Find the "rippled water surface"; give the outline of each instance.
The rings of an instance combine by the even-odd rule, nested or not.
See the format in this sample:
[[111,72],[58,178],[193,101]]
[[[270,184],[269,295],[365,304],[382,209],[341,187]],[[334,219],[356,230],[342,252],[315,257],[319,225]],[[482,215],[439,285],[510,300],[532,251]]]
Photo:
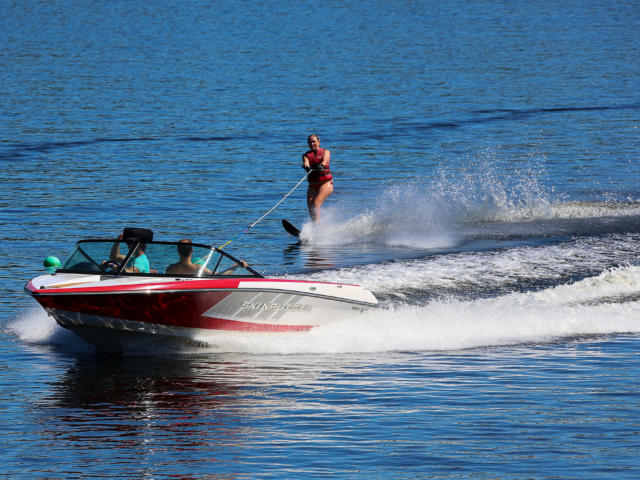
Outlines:
[[[0,170],[0,294],[0,457],[6,478],[480,478],[525,479],[638,478],[639,425],[640,241],[640,46],[638,2],[385,2],[230,2],[150,3],[4,2],[0,28]],[[97,358],[90,346],[61,328],[22,291],[49,254],[63,258],[79,237],[114,237],[126,225],[153,228],[157,239],[189,238],[222,246],[266,275],[361,284],[375,293],[383,309],[299,334],[217,335],[195,351],[180,348],[138,352],[119,358]],[[316,226],[307,221],[304,185],[247,233],[242,233],[288,193],[304,175],[298,160],[312,131],[331,152],[335,188]],[[299,246],[281,228],[282,217],[301,227],[306,242]]]

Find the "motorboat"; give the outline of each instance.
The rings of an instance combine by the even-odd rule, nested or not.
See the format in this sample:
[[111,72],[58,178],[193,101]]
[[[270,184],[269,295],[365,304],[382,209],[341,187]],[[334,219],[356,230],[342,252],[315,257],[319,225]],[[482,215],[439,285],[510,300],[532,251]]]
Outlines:
[[180,341],[200,343],[215,341],[215,334],[223,332],[263,332],[303,332],[336,320],[347,319],[379,305],[375,296],[362,286],[289,279],[266,278],[242,261],[221,249],[188,241],[173,242],[153,240],[153,232],[147,229],[127,228],[118,239],[86,239],[78,241],[73,251],[55,272],[37,277],[28,282],[25,289],[57,322],[100,350],[112,353],[121,352],[141,341]]

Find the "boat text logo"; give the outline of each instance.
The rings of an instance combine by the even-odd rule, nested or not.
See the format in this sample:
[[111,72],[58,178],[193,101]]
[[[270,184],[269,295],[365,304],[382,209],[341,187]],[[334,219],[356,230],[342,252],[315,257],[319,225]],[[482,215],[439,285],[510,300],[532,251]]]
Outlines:
[[276,312],[280,311],[295,312],[303,313],[305,312],[309,312],[313,309],[311,305],[299,304],[266,303],[260,302],[254,302],[246,301],[242,303],[242,308],[258,311],[271,311]]

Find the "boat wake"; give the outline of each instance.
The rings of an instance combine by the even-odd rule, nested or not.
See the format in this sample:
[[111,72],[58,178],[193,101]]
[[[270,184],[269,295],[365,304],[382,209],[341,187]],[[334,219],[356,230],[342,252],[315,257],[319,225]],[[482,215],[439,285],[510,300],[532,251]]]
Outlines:
[[359,284],[372,291],[379,299],[400,300],[409,303],[419,303],[432,298],[453,297],[471,298],[501,295],[513,292],[534,291],[596,275],[613,266],[636,264],[640,262],[637,246],[640,242],[640,234],[625,234],[577,238],[565,242],[470,252],[463,252],[435,255],[424,255],[420,257],[373,264],[345,267],[309,273],[296,277],[311,280]]
[[364,210],[354,211],[353,206],[364,204],[352,198],[324,208],[321,220],[316,224],[309,222],[302,226],[301,237],[307,245],[316,246],[377,245],[399,248],[431,250],[492,248],[510,241],[539,242],[543,239],[562,239],[573,236],[596,235],[620,233],[640,233],[640,202],[627,200],[621,201],[606,200],[588,202],[557,200],[550,200],[552,195],[542,190],[534,174],[530,179],[526,175],[518,176],[516,185],[507,185],[492,173],[481,172],[476,175],[469,174],[462,187],[442,179],[435,181],[419,179],[407,184],[391,186],[377,195],[372,194],[372,199]]

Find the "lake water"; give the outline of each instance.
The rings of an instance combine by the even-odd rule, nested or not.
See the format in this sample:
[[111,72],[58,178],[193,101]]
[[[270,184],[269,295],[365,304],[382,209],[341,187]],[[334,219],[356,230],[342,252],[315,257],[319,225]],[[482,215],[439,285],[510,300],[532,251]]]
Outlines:
[[[139,478],[228,479],[234,478],[633,479],[640,478],[640,259],[637,252],[640,239],[640,3],[631,1],[345,2],[193,2],[3,2],[0,23],[0,172],[0,393],[2,478],[31,479]],[[86,344],[55,324],[22,290],[27,280],[41,273],[45,256],[64,257],[80,237],[115,237],[125,225],[152,228],[157,239],[191,239],[225,247],[266,275],[361,284],[375,292],[383,309],[301,334],[227,339],[196,351],[153,351],[110,359],[96,358]],[[300,156],[312,132],[331,150],[335,187],[318,225],[309,224],[302,185],[269,216],[243,233],[301,180]],[[282,217],[301,227],[308,242],[299,246],[281,228]]]

